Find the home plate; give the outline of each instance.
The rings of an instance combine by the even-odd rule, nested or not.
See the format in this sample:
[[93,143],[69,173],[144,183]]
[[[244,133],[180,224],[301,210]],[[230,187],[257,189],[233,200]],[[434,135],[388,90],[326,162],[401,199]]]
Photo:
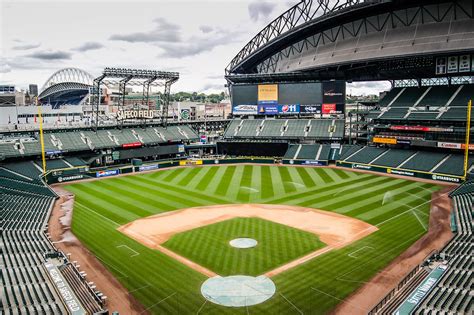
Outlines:
[[216,304],[229,307],[240,307],[256,305],[264,302],[272,297],[276,290],[276,286],[270,278],[263,276],[254,277],[250,276],[237,275],[225,277],[218,276],[210,278],[203,283],[201,287],[201,294],[209,301]]

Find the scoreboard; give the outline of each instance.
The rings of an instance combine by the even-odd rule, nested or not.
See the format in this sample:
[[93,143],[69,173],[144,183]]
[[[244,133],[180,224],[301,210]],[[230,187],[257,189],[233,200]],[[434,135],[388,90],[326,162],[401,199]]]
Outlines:
[[345,110],[345,81],[328,81],[325,82],[289,83],[269,84],[255,84],[233,85],[231,89],[232,97],[232,107],[234,115],[284,115],[307,114],[343,114]]

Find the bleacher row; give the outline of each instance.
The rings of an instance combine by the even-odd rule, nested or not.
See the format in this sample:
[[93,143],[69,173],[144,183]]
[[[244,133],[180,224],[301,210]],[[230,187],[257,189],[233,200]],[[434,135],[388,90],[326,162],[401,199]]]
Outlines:
[[[24,176],[5,169],[0,169],[0,192],[2,196],[2,225],[0,229],[1,245],[0,271],[2,280],[0,313],[5,315],[14,314],[68,314],[67,309],[54,285],[48,275],[44,266],[46,254],[56,253],[56,250],[44,233],[47,221],[55,199],[55,194],[38,179],[28,179]],[[97,304],[94,310],[100,311],[102,307]]]
[[397,88],[390,90],[385,97],[381,99],[379,103],[381,110],[372,112],[369,117],[385,120],[400,120],[404,119],[409,120],[430,120],[465,121],[467,113],[467,104],[474,94],[474,84],[466,84],[464,85],[442,86],[432,86]]
[[333,119],[244,119],[234,119],[229,125],[224,135],[225,138],[230,139],[236,138],[249,139],[257,138],[264,139],[297,139],[301,138],[318,139],[340,139],[344,137],[344,121]]
[[[84,130],[44,133],[44,143],[46,152],[62,151],[62,152],[83,151],[98,149],[120,147],[125,144],[134,143],[139,142],[146,145],[152,145],[171,141],[196,140],[200,137],[187,125],[179,125],[181,126],[155,127],[140,128],[110,129],[99,130],[96,132],[89,130]],[[0,155],[6,158],[20,156],[28,156],[41,154],[41,145],[38,135],[26,138],[18,138],[0,142]]]
[[[340,156],[341,161],[387,167],[435,173],[441,174],[456,175],[460,176],[463,175],[463,154],[435,152],[429,152],[413,150],[393,149],[383,148],[368,146],[354,146],[349,149],[348,146],[343,146],[345,149]],[[474,162],[474,158],[469,158],[469,169]]]
[[441,260],[442,264],[448,267],[438,282],[419,302],[411,314],[425,315],[450,314],[472,314],[474,309],[474,297],[473,266],[472,253],[474,248],[473,229],[473,215],[474,181],[468,181],[451,192],[450,196],[453,200],[453,214],[455,218],[457,234],[444,248],[425,264],[417,266],[394,290],[368,314],[394,314],[396,309],[401,305],[426,277],[431,270],[428,264]]

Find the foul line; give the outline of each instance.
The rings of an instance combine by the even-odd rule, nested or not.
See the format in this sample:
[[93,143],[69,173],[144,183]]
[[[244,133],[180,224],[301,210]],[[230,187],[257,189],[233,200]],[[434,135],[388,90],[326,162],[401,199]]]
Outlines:
[[448,192],[446,193],[444,193],[435,198],[429,200],[407,210],[394,216],[379,223],[374,226],[378,226],[377,227],[390,221],[411,211],[413,211],[417,209],[417,208],[433,201],[439,199],[444,196],[450,193]]
[[178,292],[175,292],[162,299],[156,303],[150,306],[141,312],[139,313],[142,314],[150,309],[154,307],[171,297],[175,295]]
[[134,292],[135,292],[137,291],[151,286],[151,285],[147,283],[147,284],[143,286],[127,292],[131,293]]
[[123,244],[121,245],[116,246],[116,248],[120,248],[125,247],[129,249],[131,251],[135,253],[129,257],[134,257],[140,255],[140,253],[139,253],[133,249],[126,245]]
[[426,232],[427,230],[427,228],[418,216],[416,212],[414,211],[412,212],[413,214],[417,219],[420,224],[424,229]]
[[79,206],[84,208],[94,213],[110,222],[114,224],[114,225],[121,226],[121,225],[107,217],[88,207],[76,201],[75,200],[75,204],[79,205]]
[[301,314],[303,315],[304,313],[298,308],[289,300],[281,293],[279,292],[280,295],[294,308]]

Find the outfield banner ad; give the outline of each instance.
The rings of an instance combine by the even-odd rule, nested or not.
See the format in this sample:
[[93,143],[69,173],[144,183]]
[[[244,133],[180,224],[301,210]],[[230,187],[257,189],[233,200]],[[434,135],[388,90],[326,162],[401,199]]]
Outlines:
[[256,115],[257,113],[257,105],[239,105],[234,107],[233,108],[233,114],[240,115]]
[[303,114],[321,114],[321,112],[322,104],[315,104],[313,105],[300,105],[300,113]]
[[283,164],[296,165],[318,166],[324,166],[328,165],[328,162],[326,161],[308,160],[282,160]]
[[299,114],[300,112],[300,105],[298,104],[293,104],[289,105],[278,105],[278,113],[281,114]]
[[150,164],[148,165],[143,165],[139,167],[138,168],[139,171],[144,171],[155,170],[159,168],[159,164]]
[[411,170],[397,169],[386,167],[371,165],[337,161],[336,164],[338,166],[355,169],[367,170],[372,171],[389,174],[400,175],[404,176],[420,178],[429,179],[447,182],[454,183],[462,183],[461,177],[451,176],[450,175],[438,174],[419,172]]
[[258,114],[261,115],[276,115],[280,112],[279,111],[278,105],[258,105]]
[[96,173],[96,177],[98,178],[103,177],[114,176],[120,174],[120,170],[116,169],[112,170],[108,170],[98,171]]

